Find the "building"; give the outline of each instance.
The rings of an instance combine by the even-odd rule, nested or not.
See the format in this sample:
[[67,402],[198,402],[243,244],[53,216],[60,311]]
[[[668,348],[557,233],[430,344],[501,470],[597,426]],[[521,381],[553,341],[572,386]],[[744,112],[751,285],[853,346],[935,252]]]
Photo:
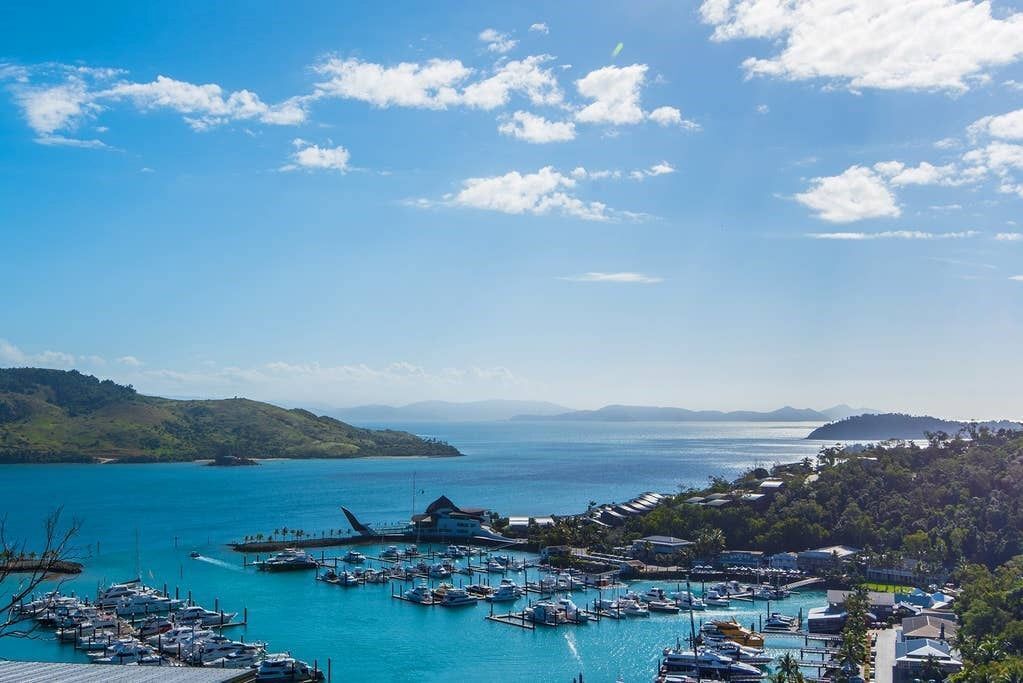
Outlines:
[[942,671],[943,677],[960,671],[963,665],[958,655],[946,641],[928,639],[900,639],[895,641],[895,660],[892,679],[894,683],[903,683],[917,679],[927,679],[935,677],[928,671],[929,667],[937,667]]
[[675,537],[667,536],[653,535],[633,541],[631,551],[635,555],[640,555],[650,553],[668,555],[672,555],[685,549],[693,545],[693,542]]
[[759,492],[768,495],[773,495],[785,487],[785,482],[779,479],[766,479],[759,484]]
[[797,554],[797,562],[800,570],[811,572],[832,569],[855,558],[860,550],[849,546],[837,545],[815,549],[805,550]]
[[457,539],[484,538],[501,541],[504,537],[494,531],[485,523],[488,515],[484,508],[460,508],[443,495],[427,506],[425,513],[413,515],[412,520],[413,532],[417,537],[434,538],[442,540]]
[[762,551],[742,550],[725,550],[718,554],[718,564],[725,567],[739,566],[744,567],[761,567],[764,555]]
[[[868,603],[868,608],[872,616],[872,621],[887,619],[892,614],[896,601],[896,594],[887,592],[870,591],[867,593]],[[827,599],[830,605],[844,605],[846,599],[853,591],[836,590],[830,589],[827,592]]]
[[793,571],[798,570],[797,554],[793,552],[775,553],[767,558],[769,567],[789,571]]
[[42,662],[20,661],[0,661],[0,683],[52,682],[57,681],[64,683],[168,683],[233,683],[251,680],[252,670],[224,669],[209,667],[198,668],[194,667],[105,666],[89,663]]
[[910,616],[902,620],[902,637],[907,640],[918,639],[926,639],[948,641],[953,639],[956,635],[958,627],[955,621],[931,615]]

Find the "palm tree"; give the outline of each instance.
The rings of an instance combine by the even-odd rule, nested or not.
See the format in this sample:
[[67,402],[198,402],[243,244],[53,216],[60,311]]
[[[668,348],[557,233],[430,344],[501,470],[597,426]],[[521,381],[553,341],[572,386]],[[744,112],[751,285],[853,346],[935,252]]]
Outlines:
[[786,683],[803,683],[803,676],[799,669],[798,660],[792,654],[787,652],[778,659],[778,674],[781,675]]

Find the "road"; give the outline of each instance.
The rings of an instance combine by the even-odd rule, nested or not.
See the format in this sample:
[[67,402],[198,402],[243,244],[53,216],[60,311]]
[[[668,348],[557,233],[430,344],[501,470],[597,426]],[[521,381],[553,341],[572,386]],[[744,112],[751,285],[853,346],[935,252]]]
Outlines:
[[892,683],[895,654],[895,644],[897,633],[897,629],[885,629],[876,631],[876,641],[875,646],[876,654],[873,671],[875,683]]

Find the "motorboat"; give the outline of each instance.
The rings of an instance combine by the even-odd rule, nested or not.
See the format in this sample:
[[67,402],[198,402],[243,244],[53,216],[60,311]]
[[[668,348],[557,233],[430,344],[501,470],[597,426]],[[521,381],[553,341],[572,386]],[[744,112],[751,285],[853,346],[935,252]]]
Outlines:
[[680,608],[686,610],[691,610],[700,611],[705,610],[707,606],[703,599],[693,595],[689,590],[673,593],[672,597]]
[[731,606],[731,601],[727,596],[720,593],[714,589],[712,588],[706,590],[702,598],[703,601],[707,607],[727,608]]
[[719,653],[727,656],[736,661],[758,666],[769,664],[773,661],[773,657],[766,653],[764,649],[744,646],[730,640],[725,640],[708,647]]
[[568,621],[578,624],[584,624],[590,622],[590,616],[581,609],[568,597],[563,597],[558,600],[558,606],[563,610]]
[[337,577],[341,586],[349,587],[359,585],[361,581],[353,572],[345,571]]
[[788,630],[795,626],[797,621],[796,617],[786,615],[776,612],[772,612],[764,623],[764,628],[779,629],[783,629]]
[[230,623],[237,614],[236,612],[220,612],[209,610],[199,606],[192,606],[180,610],[175,616],[175,623],[180,625],[217,626]]
[[445,555],[452,558],[461,558],[466,556],[466,552],[460,547],[455,545],[449,545],[445,551]]
[[421,581],[415,586],[404,593],[404,598],[409,601],[431,606],[434,602],[434,596],[429,586],[425,581]]
[[402,555],[396,546],[391,545],[384,550],[379,554],[382,559],[392,560],[396,560]]
[[469,595],[468,592],[461,588],[450,587],[444,594],[438,604],[444,607],[453,607],[475,605],[477,604],[477,598]]
[[493,559],[489,559],[486,564],[486,571],[492,573],[503,573],[507,571],[507,567]]
[[331,584],[336,585],[340,584],[340,579],[338,575],[334,569],[327,569],[324,573],[317,576],[316,579]]
[[114,609],[118,616],[132,616],[156,613],[165,613],[183,605],[182,601],[172,599],[153,592],[143,592],[122,598],[114,604]]
[[678,646],[664,650],[661,666],[661,674],[681,673],[699,678],[728,680],[738,678],[763,678],[763,672],[753,665],[735,661],[730,657],[707,648],[687,649]]
[[540,600],[524,610],[523,614],[526,619],[535,623],[540,623],[550,625],[555,625],[566,622],[566,618],[563,610],[559,610],[558,606],[553,602],[545,600]]
[[664,602],[669,600],[668,596],[662,588],[654,586],[648,589],[646,592],[639,596],[639,599],[645,602],[656,601]]
[[360,552],[354,550],[350,550],[342,559],[343,562],[351,564],[363,564],[366,560],[366,556]]
[[146,638],[169,631],[174,625],[168,618],[159,616],[153,616],[145,620],[142,624],[138,626],[138,635],[143,638]]
[[324,680],[325,676],[322,671],[315,670],[306,663],[296,659],[289,654],[284,653],[268,655],[261,661],[256,669],[255,681],[264,682],[280,682],[319,681]]
[[420,555],[417,545],[409,545],[404,548],[404,555],[407,557],[415,557]]
[[298,549],[286,549],[272,555],[265,560],[254,563],[261,571],[287,571],[296,570],[313,569],[318,567],[318,563],[308,552]]
[[629,617],[650,617],[650,612],[647,606],[643,603],[637,600],[632,600],[622,599],[618,601],[621,613]]
[[197,551],[193,551],[188,555],[193,559],[197,559],[201,557],[201,554]]
[[190,648],[193,643],[200,641],[213,635],[213,631],[196,626],[177,626],[168,631],[148,638],[146,642],[157,647],[161,651],[167,653],[176,653]]
[[708,627],[715,629],[725,638],[741,645],[758,648],[764,647],[764,639],[762,635],[750,629],[746,629],[735,621],[716,620],[703,625],[705,629],[710,630]]
[[452,574],[452,570],[447,566],[439,563],[430,566],[428,570],[429,577],[437,578],[449,578]]
[[646,603],[647,607],[650,612],[656,612],[674,614],[678,614],[680,610],[679,606],[673,601],[650,600]]

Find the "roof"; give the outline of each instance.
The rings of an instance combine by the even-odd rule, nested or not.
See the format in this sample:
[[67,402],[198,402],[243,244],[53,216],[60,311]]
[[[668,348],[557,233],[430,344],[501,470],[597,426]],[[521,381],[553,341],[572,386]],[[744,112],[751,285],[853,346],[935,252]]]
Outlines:
[[[894,607],[896,595],[892,593],[885,592],[869,591],[868,596],[869,603],[871,607]],[[843,604],[852,591],[828,589],[827,594],[827,599],[830,604]]]
[[693,543],[687,540],[671,536],[655,535],[645,537],[637,540],[637,542],[648,542],[652,544],[669,545],[690,545]]
[[799,553],[799,557],[814,556],[836,556],[841,559],[857,554],[860,550],[851,546],[838,545],[806,550]]
[[725,549],[721,551],[720,555],[736,554],[740,554],[754,556],[762,556],[764,551],[751,550]]
[[544,517],[537,517],[533,518],[533,523],[537,525],[542,526],[553,525],[554,521],[553,517],[546,516]]
[[718,499],[708,500],[702,505],[710,507],[720,507],[730,504],[731,500],[724,498],[720,498]]
[[785,483],[784,481],[776,479],[769,479],[761,482],[758,486],[762,489],[775,489],[783,487]]
[[683,502],[690,504],[697,504],[702,502],[705,500],[704,497],[698,496],[693,496],[688,498]]
[[936,639],[943,638],[947,640],[955,636],[958,627],[954,622],[948,619],[944,619],[931,615],[910,616],[902,620],[902,630],[904,638],[917,639]]
[[9,661],[0,661],[0,683],[50,683],[54,681],[65,683],[227,683],[252,674],[250,670],[180,667],[147,667],[106,665],[82,663],[64,663]]
[[896,641],[896,661],[905,661],[925,659],[932,656],[939,660],[946,660],[953,659],[950,646],[942,641],[927,639],[920,640]]

